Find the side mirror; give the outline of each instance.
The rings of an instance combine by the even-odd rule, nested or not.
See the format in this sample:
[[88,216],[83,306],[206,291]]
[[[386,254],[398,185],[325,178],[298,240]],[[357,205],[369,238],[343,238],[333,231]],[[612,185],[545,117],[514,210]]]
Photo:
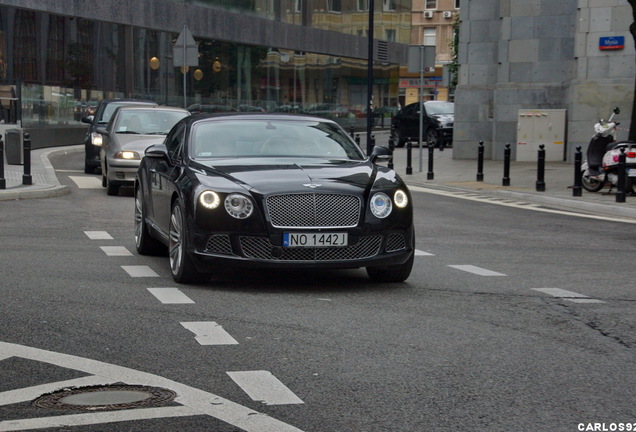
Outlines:
[[371,156],[370,154],[370,159],[372,163],[388,161],[392,158],[392,151],[386,147],[380,146],[375,146],[372,151]]
[[94,116],[90,115],[92,116],[88,116],[82,117],[81,122],[84,123],[88,124],[92,124],[93,120],[94,120]]
[[620,114],[620,109],[619,107],[615,107],[613,110],[614,114],[618,114],[616,115]]
[[102,127],[98,127],[97,129],[96,127],[96,132],[100,134],[105,136],[109,136],[110,134],[110,133],[106,128]]
[[164,144],[156,144],[148,147],[145,151],[144,155],[147,157],[157,159],[162,159],[168,161],[169,159],[167,149]]

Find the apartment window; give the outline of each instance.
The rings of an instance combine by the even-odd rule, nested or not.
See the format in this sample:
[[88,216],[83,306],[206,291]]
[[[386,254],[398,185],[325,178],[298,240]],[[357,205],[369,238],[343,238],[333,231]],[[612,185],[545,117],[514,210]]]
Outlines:
[[294,11],[297,12],[302,12],[302,6],[303,0],[295,0],[294,3]]
[[386,41],[393,42],[395,42],[396,38],[396,30],[394,29],[387,29],[386,32]]
[[383,0],[383,11],[395,11],[396,9],[396,4],[395,0]]
[[426,0],[425,7],[427,9],[437,9],[437,0]]
[[327,3],[328,11],[333,12],[341,12],[342,10],[342,6],[341,4],[342,0],[327,0]]
[[424,28],[423,33],[423,45],[436,45],[436,29],[434,28]]
[[455,0],[455,9],[460,9],[460,0]]
[[369,9],[369,0],[357,0],[357,10],[360,11],[368,11]]

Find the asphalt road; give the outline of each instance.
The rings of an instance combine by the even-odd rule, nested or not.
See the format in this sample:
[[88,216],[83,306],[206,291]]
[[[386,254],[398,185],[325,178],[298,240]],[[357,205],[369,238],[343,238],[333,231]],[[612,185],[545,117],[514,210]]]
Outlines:
[[[134,251],[132,193],[125,190],[117,197],[108,197],[97,176],[83,175],[81,152],[52,159],[61,181],[73,188],[71,194],[57,198],[0,202],[0,271],[2,275],[0,317],[0,431],[33,429],[93,431],[151,431],[162,430],[367,432],[482,431],[576,431],[590,424],[636,423],[635,325],[633,267],[635,236],[633,225],[532,210],[463,199],[415,190],[418,257],[414,270],[406,284],[371,284],[363,270],[317,272],[227,272],[202,285],[180,286],[171,281],[166,257],[138,256]],[[122,410],[99,413],[33,407],[32,399],[51,390],[42,384],[63,382],[73,386],[82,380],[154,385],[179,389],[182,398],[149,410]],[[165,295],[180,295],[184,303],[169,303]],[[265,395],[252,387],[264,381]]]

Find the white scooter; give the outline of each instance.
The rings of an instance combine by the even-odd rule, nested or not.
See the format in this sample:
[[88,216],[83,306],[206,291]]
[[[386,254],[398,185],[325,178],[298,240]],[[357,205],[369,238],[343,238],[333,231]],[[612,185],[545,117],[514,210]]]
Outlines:
[[633,181],[636,181],[636,142],[628,141],[615,142],[616,128],[619,123],[612,121],[615,115],[620,114],[620,109],[616,106],[608,121],[600,120],[594,127],[595,132],[587,148],[587,160],[582,166],[582,188],[590,192],[598,192],[609,183],[611,189],[618,184],[618,164],[621,148],[625,150],[626,161],[626,175],[625,192],[633,192]]

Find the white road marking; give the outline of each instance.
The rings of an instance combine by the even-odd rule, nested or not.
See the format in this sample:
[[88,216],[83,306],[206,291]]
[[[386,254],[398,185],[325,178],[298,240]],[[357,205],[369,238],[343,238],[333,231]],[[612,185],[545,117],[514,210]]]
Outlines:
[[50,393],[64,388],[114,384],[112,380],[97,376],[92,375],[85,377],[69,380],[50,383],[14,390],[0,392],[0,406],[13,404],[33,400],[44,394]]
[[614,218],[607,216],[601,216],[579,213],[571,211],[551,209],[538,206],[538,205],[520,201],[494,201],[492,197],[487,197],[475,195],[466,195],[462,193],[445,191],[441,190],[409,185],[409,191],[415,191],[468,200],[487,203],[504,206],[529,210],[547,213],[571,216],[600,220],[636,224],[636,219],[626,219]]
[[576,303],[604,303],[603,301],[595,299],[590,298],[585,295],[569,291],[558,288],[533,288],[533,290],[547,294],[557,298],[559,298]]
[[133,410],[122,410],[98,413],[91,413],[68,416],[55,416],[46,418],[0,421],[0,431],[8,431],[34,429],[61,426],[58,422],[68,419],[87,424],[109,423],[119,421],[127,421],[137,419],[192,415],[207,415],[225,422],[246,432],[303,432],[300,429],[216,395],[159,376],[89,359],[8,343],[0,342],[0,358],[18,357],[51,364],[102,377],[109,381],[154,386],[168,389],[178,393],[175,402],[183,406]]
[[155,272],[150,267],[142,265],[135,266],[120,266],[132,277],[159,277],[159,275]]
[[239,372],[227,372],[231,379],[245,391],[253,400],[262,402],[266,405],[274,405],[303,404],[304,402],[299,398],[280,381],[268,371],[241,371]]
[[132,253],[122,246],[101,246],[100,248],[104,251],[107,256],[132,256]]
[[180,324],[187,329],[193,332],[196,336],[195,338],[200,345],[236,345],[239,343],[216,322],[181,322]]
[[68,176],[72,181],[76,183],[77,187],[81,189],[99,189],[103,188],[101,178],[96,177],[82,176]]
[[416,249],[415,250],[414,255],[417,256],[434,256],[434,254],[426,252]]
[[449,265],[449,267],[464,271],[478,275],[483,276],[508,276],[505,274],[493,271],[479,267],[471,265]]
[[191,304],[196,303],[177,288],[148,288],[148,291],[156,297],[161,303],[166,304]]
[[112,236],[105,231],[84,231],[85,234],[92,240],[112,240],[113,238]]

